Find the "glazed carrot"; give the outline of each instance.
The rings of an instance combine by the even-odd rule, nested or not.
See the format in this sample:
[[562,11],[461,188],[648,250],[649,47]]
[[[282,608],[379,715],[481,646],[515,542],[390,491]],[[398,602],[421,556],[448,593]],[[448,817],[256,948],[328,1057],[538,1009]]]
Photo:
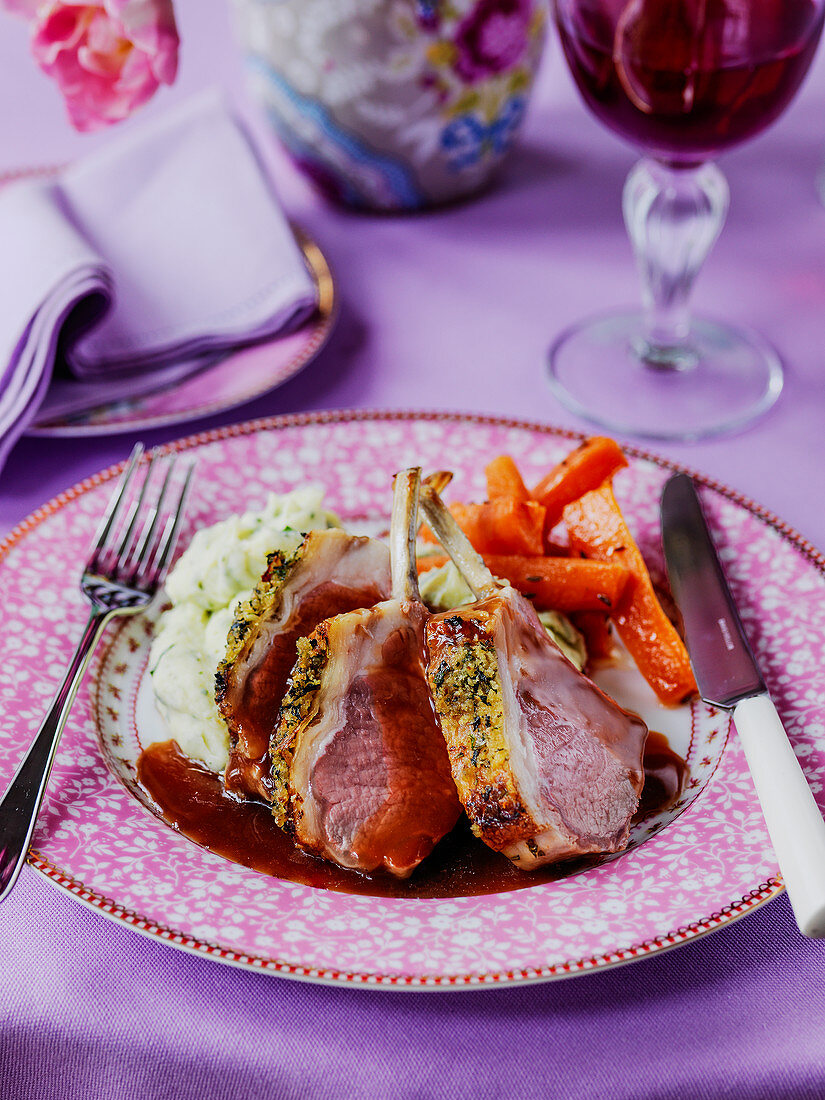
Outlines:
[[600,611],[583,610],[571,612],[571,621],[584,637],[588,661],[609,659],[613,654],[615,647],[610,628],[609,615]]
[[[563,612],[605,610],[617,605],[629,578],[628,570],[619,564],[590,561],[579,558],[540,558],[517,555],[482,554],[485,563],[494,575],[507,581],[530,598],[538,610],[552,609]],[[418,563],[419,574],[444,564],[448,560],[445,555],[421,558]]]
[[510,499],[495,499],[483,503],[471,504],[453,503],[450,510],[473,545],[481,553],[539,555],[543,554],[543,538],[545,511],[541,505],[533,501],[518,501]]
[[487,465],[485,470],[487,485],[488,500],[507,499],[524,502],[532,499],[530,494],[512,457],[508,455],[500,455]]
[[[543,553],[540,555],[529,554],[523,556],[536,557],[567,558],[571,556],[569,546],[560,542],[550,541],[545,539],[543,545]],[[435,537],[430,529],[427,525],[422,525],[419,532],[419,538],[426,543],[437,545],[438,541]]]
[[617,630],[642,674],[662,701],[669,704],[677,704],[697,690],[686,650],[676,630],[665,614],[655,593],[646,565],[620,511],[610,484],[605,483],[566,506],[563,513],[572,549],[593,560],[623,564],[630,574],[626,587],[611,615]]
[[551,609],[561,611],[608,609],[618,605],[630,575],[623,566],[574,558],[535,558],[513,555],[491,555],[483,555],[486,564],[494,575],[507,580],[522,593],[530,597],[538,609]]
[[419,576],[433,569],[438,568],[446,564],[449,559],[447,555],[443,554],[429,554],[422,557],[418,557],[416,562],[417,570]]
[[551,470],[533,489],[532,496],[546,508],[545,533],[549,532],[561,519],[565,506],[580,498],[585,493],[598,487],[627,463],[619,445],[609,437],[590,437]]

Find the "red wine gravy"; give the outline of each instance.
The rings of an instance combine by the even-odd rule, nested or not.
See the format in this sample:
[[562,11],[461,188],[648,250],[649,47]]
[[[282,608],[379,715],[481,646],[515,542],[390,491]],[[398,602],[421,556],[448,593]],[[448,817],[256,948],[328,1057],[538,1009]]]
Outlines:
[[[138,780],[166,822],[197,844],[225,858],[271,876],[314,887],[365,895],[408,898],[460,897],[509,891],[555,880],[600,861],[598,857],[552,865],[527,873],[520,871],[505,857],[491,850],[473,835],[465,816],[407,880],[397,880],[387,873],[363,874],[348,870],[303,852],[275,823],[266,804],[239,801],[226,792],[219,777],[183,755],[174,740],[151,745],[141,754],[138,764]],[[687,770],[684,761],[671,750],[664,735],[650,731],[645,751],[645,784],[636,821],[667,808],[679,797]]]

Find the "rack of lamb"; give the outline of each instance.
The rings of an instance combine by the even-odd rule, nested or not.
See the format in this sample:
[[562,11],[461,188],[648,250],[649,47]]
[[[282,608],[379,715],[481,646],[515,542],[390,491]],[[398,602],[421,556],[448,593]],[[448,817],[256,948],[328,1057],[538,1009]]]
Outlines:
[[368,873],[383,868],[399,878],[407,877],[457,821],[461,811],[445,745],[427,685],[425,631],[430,616],[419,596],[414,553],[420,471],[412,468],[395,476],[390,540],[392,598],[375,606],[327,619],[298,644],[298,655],[272,743],[273,813],[302,847],[348,868]]
[[571,664],[545,632],[529,600],[491,574],[431,485],[424,483],[420,504],[432,529],[476,596],[474,603],[432,617],[426,629],[431,690],[449,752],[453,778],[475,834],[524,870],[577,856],[618,851],[626,847],[631,819],[637,808],[644,780],[643,753],[648,729],[640,719],[623,710]]

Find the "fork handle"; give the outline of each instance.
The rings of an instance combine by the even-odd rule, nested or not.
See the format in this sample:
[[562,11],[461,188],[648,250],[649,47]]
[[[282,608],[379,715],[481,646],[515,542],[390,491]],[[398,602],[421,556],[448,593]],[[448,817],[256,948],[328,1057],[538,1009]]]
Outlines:
[[0,804],[0,902],[6,897],[14,885],[25,860],[37,816],[41,805],[60,735],[79,685],[95,646],[113,613],[96,607],[91,613],[60,688],[30,748],[20,764]]

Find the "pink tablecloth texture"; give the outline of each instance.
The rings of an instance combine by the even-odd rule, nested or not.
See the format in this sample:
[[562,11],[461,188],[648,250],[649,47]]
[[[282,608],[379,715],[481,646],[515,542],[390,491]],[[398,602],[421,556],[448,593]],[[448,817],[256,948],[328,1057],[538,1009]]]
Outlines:
[[[539,986],[454,993],[402,993],[316,987],[238,970],[155,943],[86,909],[26,867],[14,892],[0,908],[0,1095],[6,1100],[130,1100],[406,1097],[607,1097],[631,1100],[796,1100],[825,1096],[825,945],[799,936],[784,895],[727,928],[665,954],[610,971]],[[577,100],[552,41],[520,145],[497,188],[472,203],[411,218],[372,218],[327,207],[276,153],[277,183],[288,212],[320,242],[339,280],[341,320],[328,348],[300,376],[249,406],[193,424],[148,434],[150,445],[189,431],[265,414],[350,406],[474,410],[587,428],[552,398],[543,374],[544,349],[561,327],[588,312],[635,301],[632,261],[621,222],[619,192],[633,154],[592,122]],[[655,449],[722,481],[764,505],[825,550],[825,213],[814,184],[825,154],[825,55],[821,55],[797,103],[771,132],[723,160],[733,194],[729,221],[697,287],[697,304],[759,329],[781,349],[787,369],[786,392],[764,421],[735,436],[699,445],[661,445]],[[28,64],[22,37],[4,25],[0,44],[0,170],[70,160],[106,137],[81,138],[69,132],[52,89]],[[0,486],[0,530],[6,531],[54,493],[126,455],[134,439],[127,435],[66,440],[21,439],[9,457]],[[238,87],[238,69],[220,0],[181,0],[177,5],[185,46],[180,83],[147,108],[154,112],[216,80]]]

